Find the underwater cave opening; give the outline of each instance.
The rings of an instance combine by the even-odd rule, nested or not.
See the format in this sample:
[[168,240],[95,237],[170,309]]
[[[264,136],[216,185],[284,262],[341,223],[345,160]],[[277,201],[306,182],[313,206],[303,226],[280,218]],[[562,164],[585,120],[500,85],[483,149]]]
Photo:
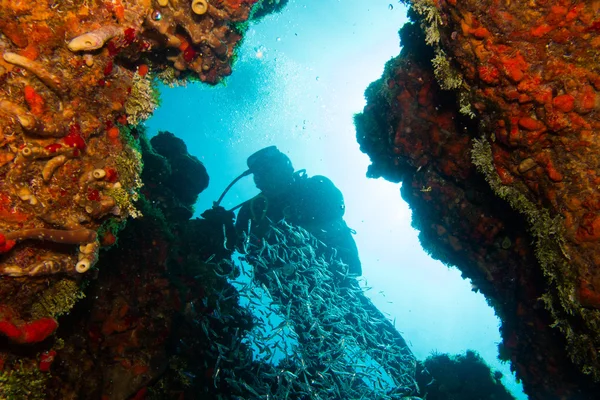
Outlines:
[[[248,30],[233,68],[233,73],[225,82],[214,87],[197,83],[172,88],[161,86],[162,105],[146,123],[150,135],[169,130],[185,141],[189,151],[204,163],[210,176],[210,186],[201,194],[196,206],[196,216],[211,207],[225,186],[246,169],[246,158],[260,148],[275,144],[290,157],[296,169],[306,168],[308,175],[326,175],[343,191],[346,204],[345,221],[357,232],[355,237],[363,265],[362,285],[375,305],[395,322],[418,359],[425,359],[432,351],[457,354],[469,349],[477,351],[490,366],[503,372],[505,384],[518,399],[527,399],[506,365],[497,360],[498,327],[499,321],[481,293],[474,293],[469,282],[462,278],[460,271],[432,259],[420,246],[417,231],[411,227],[411,211],[399,194],[399,185],[379,179],[366,179],[369,158],[361,152],[356,141],[352,115],[361,111],[365,104],[363,92],[370,83],[380,78],[385,62],[399,54],[398,29],[407,21],[405,6],[390,7],[389,1],[375,0],[368,4],[357,0],[306,2],[291,0],[281,13],[266,17]],[[258,193],[250,177],[236,184],[222,204],[231,208]]]

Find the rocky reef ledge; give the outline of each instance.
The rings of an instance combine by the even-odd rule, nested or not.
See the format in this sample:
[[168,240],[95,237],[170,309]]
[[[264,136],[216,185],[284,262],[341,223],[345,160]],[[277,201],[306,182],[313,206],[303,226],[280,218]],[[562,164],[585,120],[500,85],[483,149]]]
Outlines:
[[592,399],[599,390],[600,370],[600,191],[600,143],[595,132],[599,129],[600,79],[596,57],[600,43],[600,2],[545,1],[527,2],[416,0],[408,2],[412,21],[400,30],[402,53],[386,65],[383,77],[368,88],[365,112],[356,116],[357,140],[372,160],[368,175],[402,183],[402,195],[413,210],[413,224],[419,231],[423,247],[435,258],[460,269],[485,296],[502,321],[499,358],[509,361],[532,399]]

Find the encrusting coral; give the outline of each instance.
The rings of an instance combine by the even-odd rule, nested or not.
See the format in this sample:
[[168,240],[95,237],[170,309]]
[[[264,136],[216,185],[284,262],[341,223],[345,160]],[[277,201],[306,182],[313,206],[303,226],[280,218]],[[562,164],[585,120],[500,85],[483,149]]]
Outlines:
[[19,363],[12,369],[8,371],[0,371],[0,398],[5,399],[21,399],[42,400],[45,398],[44,389],[48,376],[38,369],[37,365]]
[[368,174],[402,182],[402,195],[413,207],[413,225],[419,229],[424,248],[437,258],[460,269],[486,297],[502,320],[502,358],[510,360],[527,393],[534,399],[594,398],[600,379],[600,364],[597,355],[600,344],[600,316],[598,232],[598,144],[592,132],[600,126],[597,110],[600,87],[595,58],[599,44],[598,2],[498,2],[494,1],[410,0],[412,21],[401,30],[402,54],[387,64],[384,76],[367,90],[368,102],[363,114],[356,117],[357,139],[373,161]]
[[32,317],[36,318],[49,317],[56,318],[69,312],[73,307],[77,301],[85,297],[80,286],[75,280],[65,278],[57,282],[47,289],[43,291],[31,308]]
[[[55,318],[68,313],[81,296],[81,280],[95,276],[94,268],[100,256],[101,245],[110,246],[127,218],[141,215],[135,203],[140,196],[142,163],[135,125],[149,117],[157,105],[156,76],[171,70],[172,79],[191,78],[215,84],[230,73],[235,47],[242,37],[235,27],[247,20],[255,0],[188,1],[160,0],[115,0],[110,2],[90,1],[46,2],[2,2],[0,16],[0,233],[0,306],[4,317],[0,321],[0,334],[7,337],[7,348],[0,347],[0,379],[18,376],[10,370],[19,363],[10,346],[38,342],[41,346],[52,345],[52,336],[58,325]],[[44,366],[54,357],[47,356]]]
[[492,169],[484,172],[493,189],[527,217],[535,240],[537,257],[549,287],[544,296],[545,307],[553,314],[554,325],[567,339],[570,358],[584,372],[600,381],[600,364],[594,355],[600,347],[600,331],[598,327],[600,304],[599,268],[597,208],[598,166],[594,160],[599,147],[591,132],[600,126],[597,114],[600,77],[596,70],[596,49],[600,42],[598,35],[598,3],[556,2],[524,6],[519,2],[500,4],[474,1],[458,2],[449,1],[436,4],[437,11],[447,17],[440,29],[440,43],[452,57],[455,66],[469,84],[469,99],[478,116],[482,135],[490,150],[488,162]]
[[[171,65],[181,72],[194,71],[200,80],[214,83],[231,72],[230,64],[235,46],[241,37],[229,25],[247,20],[253,1],[217,2],[195,1],[189,7],[163,0],[155,5],[145,1],[119,2],[105,8],[91,3],[61,3],[50,9],[42,4],[8,7],[0,24],[0,30],[6,38],[2,43],[2,69],[3,91],[0,95],[0,118],[4,118],[5,134],[16,138],[8,149],[13,161],[4,164],[9,184],[3,189],[14,210],[28,220],[28,229],[96,229],[107,219],[138,215],[130,204],[135,200],[141,163],[130,165],[129,161],[114,164],[117,155],[127,153],[127,159],[138,159],[137,149],[124,141],[118,130],[141,122],[151,114],[156,106],[157,94],[148,64],[157,72]],[[26,271],[32,263],[18,245],[4,255],[4,263]],[[69,266],[77,263],[75,255],[63,254],[59,262],[53,259],[54,268],[45,268],[46,272],[73,271]],[[109,177],[88,178],[90,171],[114,171]],[[69,40],[66,44],[50,33],[63,32]],[[13,227],[6,225],[0,231],[9,232]],[[13,204],[15,196],[23,202]],[[76,174],[80,179],[69,179]]]

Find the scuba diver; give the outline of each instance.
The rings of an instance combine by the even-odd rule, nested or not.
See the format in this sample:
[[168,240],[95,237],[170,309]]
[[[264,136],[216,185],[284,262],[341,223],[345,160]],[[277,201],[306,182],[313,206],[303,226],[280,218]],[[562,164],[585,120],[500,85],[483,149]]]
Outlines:
[[[235,223],[235,228],[239,238],[249,235],[254,238],[262,238],[271,226],[282,219],[291,224],[304,228],[338,255],[342,261],[349,266],[349,275],[356,277],[362,275],[362,268],[356,244],[352,235],[354,231],[348,227],[343,218],[345,207],[342,193],[328,178],[319,175],[308,178],[305,169],[295,172],[290,159],[274,146],[269,146],[251,155],[247,160],[248,170],[236,178],[225,190],[213,208],[204,212],[202,216],[206,219],[222,221],[228,229],[235,217],[233,211],[241,207]],[[258,195],[228,211],[219,205],[227,192],[238,180],[251,174],[254,176],[255,185],[261,191]]]
[[[305,353],[332,354],[340,351],[332,351],[344,337],[353,336],[357,346],[365,349],[377,363],[389,367],[387,373],[391,376],[398,375],[397,393],[399,398],[417,395],[418,388],[414,379],[416,360],[402,336],[388,320],[364,294],[356,279],[362,274],[362,267],[353,233],[344,220],[345,207],[342,193],[328,178],[318,175],[309,178],[304,170],[295,171],[290,159],[273,145],[257,151],[247,159],[248,170],[236,178],[225,190],[213,207],[201,215],[205,218],[222,221],[224,233],[231,231],[235,220],[235,231],[237,235],[237,247],[255,267],[255,279],[268,288],[288,311],[288,315],[298,336],[298,341]],[[326,277],[322,270],[316,278],[300,278],[308,290],[296,281],[288,286],[281,280],[287,276],[286,269],[293,264],[290,254],[296,250],[292,236],[302,236],[294,227],[298,227],[314,237],[312,249],[316,249],[308,263],[310,271],[320,263],[316,260],[330,260],[320,264],[326,269],[339,269],[340,264],[344,272],[333,274],[336,278],[328,281],[326,290],[311,303],[310,296]],[[227,191],[240,179],[252,173],[254,182],[260,193],[229,211],[219,205]],[[320,347],[315,347],[314,328],[316,324],[323,326]],[[256,248],[273,248],[274,255],[259,257]],[[326,315],[332,315],[328,321],[317,321],[313,314]],[[323,347],[323,337],[337,338],[330,345]],[[341,323],[335,324],[328,322],[342,314]],[[273,231],[279,234],[276,243],[273,239]],[[248,242],[255,249],[253,253],[248,251]],[[233,210],[240,208],[236,220]],[[348,375],[353,371],[345,370],[341,375]],[[281,229],[281,222],[290,229]],[[330,368],[320,365],[325,371]],[[275,275],[276,282],[271,279]]]
[[[259,151],[250,156],[247,162],[249,170],[253,174],[255,185],[262,192],[242,205],[236,220],[236,229],[238,233],[252,234],[256,237],[263,237],[272,223],[283,219],[290,224],[304,228],[331,249],[335,249],[339,258],[349,266],[349,274],[353,276],[361,276],[362,269],[356,244],[352,235],[353,231],[347,226],[343,218],[345,207],[342,193],[328,178],[319,175],[308,178],[304,169],[295,173],[290,159],[273,145]],[[251,232],[249,230],[249,220]]]

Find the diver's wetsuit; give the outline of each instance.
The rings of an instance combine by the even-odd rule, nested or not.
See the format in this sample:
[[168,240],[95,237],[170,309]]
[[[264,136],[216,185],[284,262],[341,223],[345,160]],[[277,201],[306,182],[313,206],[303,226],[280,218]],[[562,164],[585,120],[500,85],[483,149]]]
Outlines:
[[263,238],[271,224],[284,219],[289,223],[304,228],[331,249],[335,249],[339,258],[349,266],[349,275],[359,276],[363,273],[357,247],[352,235],[352,231],[343,220],[344,208],[343,196],[337,187],[327,178],[323,176],[316,176],[309,178],[301,171],[294,174],[294,178],[288,189],[277,197],[267,196],[262,192],[244,204],[239,211],[236,221],[236,229],[239,233],[248,231],[248,221],[251,220],[251,233],[254,238]]
[[[368,351],[372,358],[392,370],[386,371],[391,375],[414,375],[416,364],[415,359],[402,336],[395,328],[362,292],[355,278],[361,275],[362,270],[357,248],[351,230],[343,220],[344,206],[342,194],[328,178],[321,176],[308,178],[301,173],[295,173],[293,181],[288,189],[277,197],[267,197],[263,192],[245,203],[240,210],[236,222],[236,229],[240,238],[243,232],[247,233],[250,221],[250,239],[254,244],[260,246],[260,240],[269,240],[265,237],[272,226],[283,219],[288,223],[303,228],[327,246],[316,246],[324,259],[333,257],[347,265],[347,276],[338,278],[337,285],[341,297],[358,304],[357,311],[368,314],[367,320],[379,321],[377,324],[366,324],[349,332],[332,332],[337,335],[349,334],[356,338],[359,345]],[[291,314],[301,344],[309,346],[310,337],[309,328],[299,315]],[[416,384],[403,379],[402,395],[416,394]],[[357,316],[350,311],[344,316],[346,326],[357,327]],[[302,294],[295,294],[299,299],[292,299],[298,307],[302,307]],[[259,272],[255,277],[264,284]],[[392,343],[392,348],[386,345]]]

